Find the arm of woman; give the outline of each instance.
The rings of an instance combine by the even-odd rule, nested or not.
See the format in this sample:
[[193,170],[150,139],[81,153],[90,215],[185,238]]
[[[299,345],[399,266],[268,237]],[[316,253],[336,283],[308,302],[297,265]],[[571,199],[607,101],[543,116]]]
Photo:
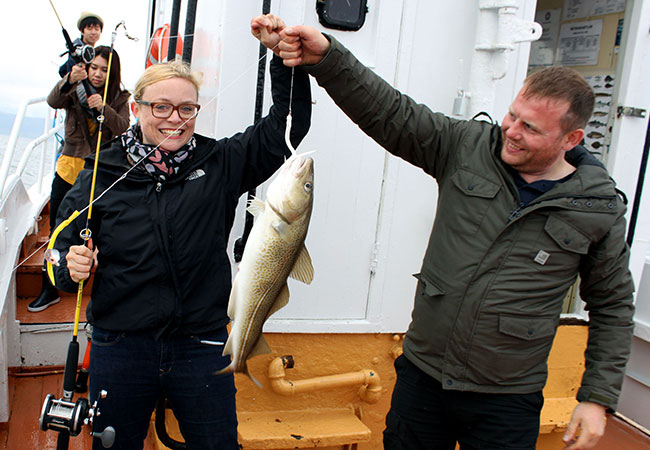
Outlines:
[[87,78],[87,73],[84,66],[81,63],[72,67],[72,70],[58,82],[48,96],[47,101],[48,105],[56,109],[68,108],[72,106],[72,96],[75,92],[72,88],[80,81]]
[[104,110],[105,120],[104,125],[111,131],[112,137],[122,134],[130,125],[129,104],[128,99],[130,94],[126,91],[123,91],[118,97],[116,101],[111,104],[107,103]]
[[[59,266],[53,266],[56,287],[67,292],[76,292],[80,280],[88,278],[93,257],[92,250],[84,246],[79,234],[85,226],[87,213],[79,215],[60,231],[54,244],[54,248],[58,250],[60,254]],[[66,195],[59,208],[56,222],[57,226],[63,221],[70,217],[74,211],[80,211],[87,205],[92,173],[91,169],[84,169],[79,175],[74,185]]]
[[75,92],[71,90],[72,86],[68,80],[70,74],[67,74],[56,84],[47,97],[47,102],[49,106],[55,109],[64,109],[72,107],[72,99],[70,94]]

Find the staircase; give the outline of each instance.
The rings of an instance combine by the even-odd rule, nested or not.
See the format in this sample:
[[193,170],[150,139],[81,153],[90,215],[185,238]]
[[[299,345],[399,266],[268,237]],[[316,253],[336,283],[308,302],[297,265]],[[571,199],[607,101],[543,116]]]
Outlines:
[[[20,323],[21,359],[23,367],[31,368],[39,366],[64,366],[67,348],[72,335],[77,295],[60,291],[61,301],[40,312],[28,312],[27,307],[40,293],[42,285],[43,256],[49,236],[49,207],[46,205],[38,221],[38,232],[24,238],[19,258],[19,262],[29,257],[16,273],[16,318]],[[86,320],[85,313],[90,297],[92,277],[85,286],[81,308],[79,333],[80,355],[83,356],[87,340],[83,331]]]

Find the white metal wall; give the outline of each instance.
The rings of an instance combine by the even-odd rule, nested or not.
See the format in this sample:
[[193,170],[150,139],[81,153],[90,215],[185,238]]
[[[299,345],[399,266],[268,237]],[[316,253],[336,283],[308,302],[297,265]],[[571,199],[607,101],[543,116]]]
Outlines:
[[[307,243],[315,268],[315,280],[309,287],[290,280],[291,301],[266,326],[266,331],[319,332],[400,332],[405,330],[410,319],[415,283],[412,273],[418,273],[434,216],[437,191],[435,181],[421,171],[389,155],[363,134],[333,103],[321,88],[312,82],[314,104],[311,130],[299,150],[315,150],[315,206]],[[288,25],[299,23],[313,26],[335,36],[387,81],[433,109],[450,114],[458,89],[467,89],[474,51],[477,3],[415,0],[369,0],[369,11],[363,28],[357,32],[341,32],[320,27],[312,0],[272,1],[272,12],[284,18]],[[201,92],[202,109],[198,125],[199,132],[216,137],[231,135],[252,123],[258,45],[249,32],[249,20],[259,13],[261,2],[199,2],[195,34],[193,67],[204,72],[204,85]],[[494,105],[490,113],[500,120],[522,81],[527,63],[528,46],[524,46],[511,54],[507,76],[497,84]],[[519,16],[532,21],[535,1],[520,1]],[[241,205],[229,247],[243,229],[243,209]],[[172,2],[166,1],[162,17],[168,22]]]

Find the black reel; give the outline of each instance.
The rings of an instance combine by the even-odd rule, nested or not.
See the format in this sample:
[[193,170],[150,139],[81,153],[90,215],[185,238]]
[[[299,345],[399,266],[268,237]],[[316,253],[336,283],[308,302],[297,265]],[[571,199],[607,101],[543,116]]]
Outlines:
[[65,55],[66,53],[70,55],[76,63],[82,62],[88,64],[94,60],[95,56],[95,51],[93,47],[89,45],[83,44],[85,45],[78,45],[74,47],[74,51],[70,52],[70,51],[63,53],[61,56]]
[[[44,431],[51,430],[67,433],[71,436],[75,436],[79,435],[84,424],[92,424],[94,417],[100,415],[96,400],[92,406],[91,406],[86,398],[80,398],[73,402],[62,399],[55,399],[53,394],[48,394],[45,399],[39,420],[40,429]],[[92,432],[91,435],[95,438],[100,439],[104,448],[109,448],[113,445],[115,438],[115,431],[112,427],[108,426],[101,432]],[[106,398],[106,391],[100,392],[100,398]]]

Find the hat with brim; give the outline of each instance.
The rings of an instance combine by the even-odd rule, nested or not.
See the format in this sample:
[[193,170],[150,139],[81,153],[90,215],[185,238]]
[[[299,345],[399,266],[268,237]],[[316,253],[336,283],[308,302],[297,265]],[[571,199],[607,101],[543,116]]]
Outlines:
[[82,12],[80,17],[77,22],[77,26],[79,30],[79,31],[83,32],[81,25],[84,20],[88,18],[93,18],[97,19],[100,23],[102,28],[103,28],[104,23],[102,19],[99,15],[86,11]]

